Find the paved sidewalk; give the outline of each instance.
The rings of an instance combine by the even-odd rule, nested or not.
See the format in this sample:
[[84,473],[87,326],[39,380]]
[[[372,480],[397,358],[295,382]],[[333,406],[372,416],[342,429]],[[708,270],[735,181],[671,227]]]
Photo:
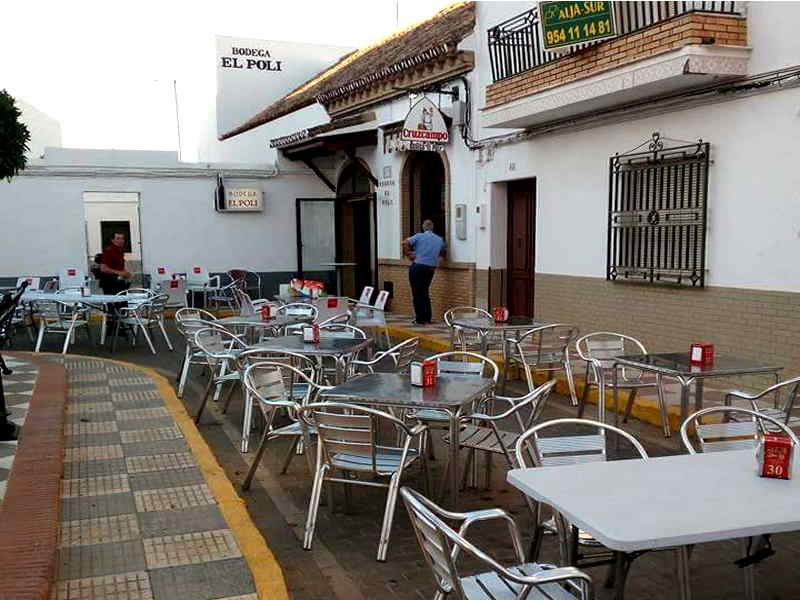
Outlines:
[[65,469],[61,492],[61,532],[58,562],[58,580],[52,599],[58,600],[257,600],[255,584],[235,538],[193,455],[153,379],[136,369],[108,361],[69,357],[64,361],[70,378],[67,412]]
[[[6,365],[14,372],[10,375],[4,375],[3,380],[6,405],[11,413],[9,420],[20,427],[24,425],[28,412],[29,405],[40,369],[34,362],[6,356],[4,357]],[[18,447],[18,441],[0,442],[0,501],[4,498],[8,479]]]

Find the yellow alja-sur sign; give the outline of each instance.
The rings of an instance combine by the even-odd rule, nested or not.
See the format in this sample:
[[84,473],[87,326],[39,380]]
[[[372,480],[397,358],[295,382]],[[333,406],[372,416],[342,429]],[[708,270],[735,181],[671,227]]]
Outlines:
[[560,1],[539,2],[539,17],[541,29],[541,39],[545,50],[551,50],[614,37],[617,35],[614,14],[613,2],[592,1],[588,2]]

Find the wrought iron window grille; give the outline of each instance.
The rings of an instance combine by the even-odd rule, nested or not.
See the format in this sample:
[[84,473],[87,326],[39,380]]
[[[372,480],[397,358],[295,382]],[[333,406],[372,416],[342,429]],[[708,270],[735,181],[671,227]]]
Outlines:
[[[651,139],[628,153],[615,155],[609,159],[609,198],[606,279],[612,281],[630,281],[698,287],[704,287],[707,221],[708,172],[710,164],[710,144],[701,140],[691,144],[666,147],[660,133],[654,132]],[[648,151],[637,151],[645,145]]]
[[[565,54],[557,52],[546,51],[540,35],[538,5],[487,30],[488,44],[493,81],[498,81],[533,69],[589,47],[604,41],[589,42],[575,46]],[[687,13],[698,12],[733,15],[742,14],[744,2],[731,1],[628,1],[614,3],[615,17],[618,33],[620,37]]]

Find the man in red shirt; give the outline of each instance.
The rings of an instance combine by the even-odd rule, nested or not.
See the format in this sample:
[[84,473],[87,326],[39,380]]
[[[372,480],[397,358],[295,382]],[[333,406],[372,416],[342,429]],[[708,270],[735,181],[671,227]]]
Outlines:
[[105,294],[112,295],[128,288],[129,284],[126,280],[130,278],[130,274],[125,268],[124,252],[125,240],[125,234],[120,232],[114,233],[110,245],[102,252],[100,267],[100,279],[99,284]]

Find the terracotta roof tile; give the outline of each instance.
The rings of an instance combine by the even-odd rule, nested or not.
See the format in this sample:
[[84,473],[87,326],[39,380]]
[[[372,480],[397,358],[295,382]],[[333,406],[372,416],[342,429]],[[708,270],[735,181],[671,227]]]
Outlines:
[[319,101],[325,103],[332,99],[377,80],[453,50],[457,44],[472,32],[475,22],[473,2],[458,2],[447,7],[430,18],[400,30],[371,45],[348,54],[320,73],[236,128],[220,136],[221,141],[311,105]]

